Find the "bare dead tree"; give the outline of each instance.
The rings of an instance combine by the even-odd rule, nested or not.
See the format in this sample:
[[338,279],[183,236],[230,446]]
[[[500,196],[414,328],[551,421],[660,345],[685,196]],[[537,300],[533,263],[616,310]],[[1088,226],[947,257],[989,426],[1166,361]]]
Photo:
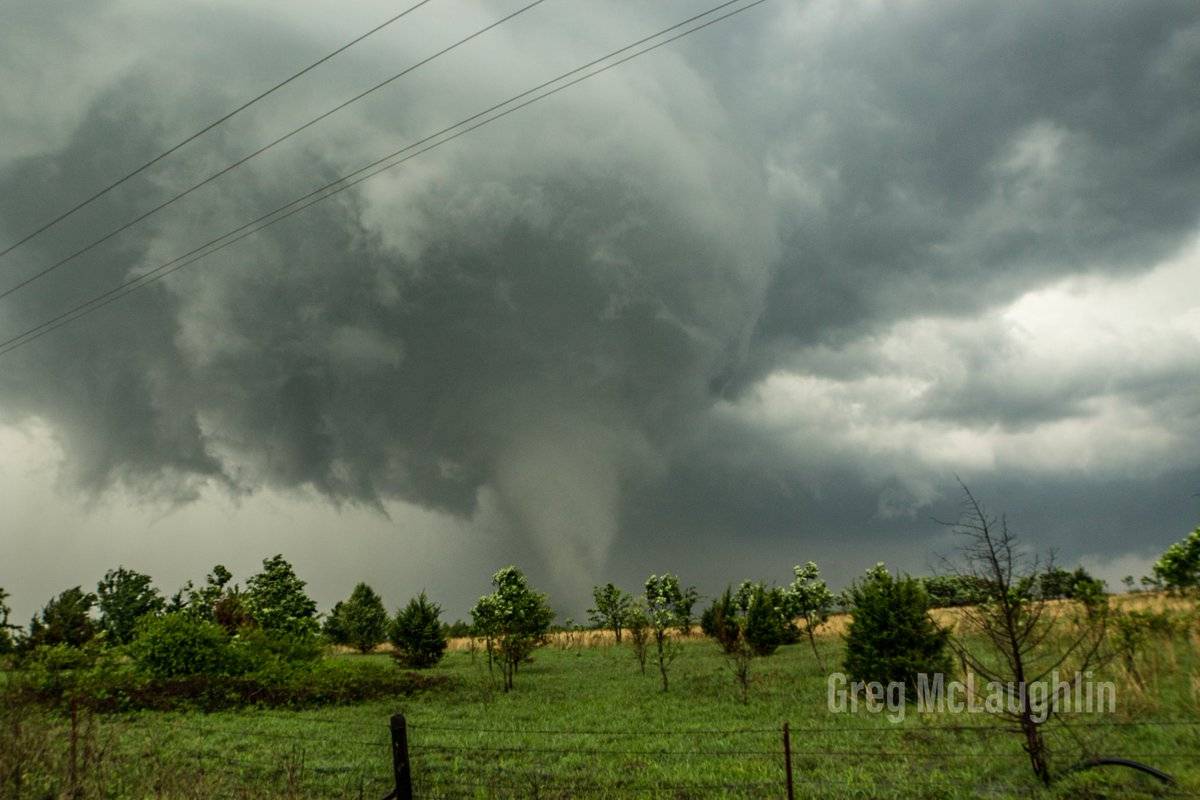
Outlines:
[[[1081,609],[1084,604],[1049,600],[1039,591],[1039,578],[1054,567],[1052,554],[1043,560],[1026,552],[1009,529],[1005,518],[990,516],[964,483],[960,482],[965,498],[959,520],[948,524],[964,539],[956,559],[942,559],[947,573],[971,580],[979,589],[980,602],[961,609],[961,628],[954,631],[950,642],[964,668],[985,679],[989,691],[1001,690],[1007,698],[1001,709],[988,709],[1011,724],[1022,737],[1034,774],[1046,785],[1052,779],[1044,727],[1061,709],[1083,674],[1098,666],[1107,658],[1102,650],[1107,622],[1107,601],[1102,598]],[[1075,671],[1072,680],[1056,682],[1044,692],[1032,691],[1068,665]]]

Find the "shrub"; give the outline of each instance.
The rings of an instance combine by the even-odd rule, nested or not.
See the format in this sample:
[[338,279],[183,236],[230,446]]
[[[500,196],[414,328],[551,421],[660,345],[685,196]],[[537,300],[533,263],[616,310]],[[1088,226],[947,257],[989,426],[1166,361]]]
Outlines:
[[884,683],[899,682],[905,685],[909,696],[915,696],[917,673],[948,673],[952,667],[948,649],[949,632],[937,626],[929,616],[929,598],[919,580],[906,576],[894,577],[880,564],[870,570],[862,581],[851,587],[849,594],[853,618],[846,636],[845,671],[855,680]]
[[410,600],[406,607],[399,610],[390,627],[389,638],[393,646],[393,656],[401,665],[413,668],[430,668],[440,661],[447,646],[446,633],[440,621],[441,608],[427,599],[423,591],[419,596]]
[[361,653],[368,653],[387,638],[389,620],[381,598],[366,583],[359,583],[347,600],[336,604],[326,623],[325,634],[334,643],[355,646]]
[[145,617],[139,622],[134,640],[128,648],[128,652],[138,667],[149,675],[159,678],[200,675],[208,676],[238,674],[250,670],[251,662],[232,647],[228,634],[219,625],[184,614],[174,613],[158,617]]

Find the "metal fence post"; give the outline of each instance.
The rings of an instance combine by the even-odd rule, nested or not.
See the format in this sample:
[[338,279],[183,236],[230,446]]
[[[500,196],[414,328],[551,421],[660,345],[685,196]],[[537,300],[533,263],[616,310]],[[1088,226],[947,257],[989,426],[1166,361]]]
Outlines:
[[398,800],[413,800],[412,780],[408,749],[406,721],[402,714],[396,714],[391,717],[390,723],[395,790],[392,796]]
[[787,800],[794,800],[794,792],[789,723],[785,721],[782,726],[784,755],[786,778],[786,794]]

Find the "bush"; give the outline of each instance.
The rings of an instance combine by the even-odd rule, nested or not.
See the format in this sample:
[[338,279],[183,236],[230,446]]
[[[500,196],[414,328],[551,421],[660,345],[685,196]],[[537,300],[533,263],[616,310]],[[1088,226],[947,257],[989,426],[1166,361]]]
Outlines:
[[252,661],[234,648],[226,631],[219,625],[180,612],[157,617],[146,617],[138,624],[134,640],[128,648],[128,652],[138,667],[149,675],[159,678],[199,675],[233,675],[248,671],[252,665]]
[[951,661],[948,649],[949,631],[937,626],[929,616],[929,598],[920,580],[905,576],[894,577],[880,564],[868,571],[865,578],[849,590],[853,618],[846,636],[845,672],[854,680],[884,683],[899,682],[906,686],[908,696],[915,697],[917,674],[950,673]]
[[447,640],[444,628],[439,620],[441,609],[437,604],[430,602],[423,591],[418,597],[411,599],[406,607],[398,611],[395,619],[390,626],[389,637],[394,649],[392,655],[401,665],[413,668],[427,668],[436,665],[441,659],[447,646]]
[[133,665],[105,664],[72,672],[36,674],[20,673],[20,685],[11,687],[20,693],[22,702],[30,704],[58,705],[68,696],[82,707],[102,712],[190,710],[211,711],[249,706],[294,708],[358,702],[404,696],[452,683],[451,678],[399,671],[385,664],[362,660],[327,659],[312,663],[279,663],[240,675],[184,675],[155,678]]

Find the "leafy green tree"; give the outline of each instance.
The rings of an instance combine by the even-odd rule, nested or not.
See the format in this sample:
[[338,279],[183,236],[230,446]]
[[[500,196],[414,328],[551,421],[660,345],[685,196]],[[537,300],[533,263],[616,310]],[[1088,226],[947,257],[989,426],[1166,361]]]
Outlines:
[[393,656],[402,665],[413,668],[427,668],[436,665],[443,656],[448,644],[445,629],[440,620],[441,610],[440,606],[428,600],[427,595],[423,592],[415,598],[411,599],[405,608],[399,610],[389,629],[389,638],[393,647]]
[[971,576],[948,574],[926,577],[921,579],[926,591],[930,598],[930,604],[932,608],[945,608],[972,605],[980,601],[982,597],[981,585]]
[[1200,528],[1197,528],[1183,540],[1170,545],[1153,566],[1153,575],[1156,583],[1169,590],[1188,590],[1200,587]]
[[368,653],[387,638],[389,619],[380,596],[365,583],[359,583],[346,601],[337,603],[325,624],[325,634],[335,643],[353,646],[363,653]]
[[487,643],[490,659],[494,649],[503,669],[505,691],[511,690],[514,677],[520,663],[528,659],[534,650],[548,641],[547,635],[554,617],[546,595],[532,589],[523,573],[515,567],[510,566],[497,571],[491,579],[496,591],[480,598],[471,612],[476,627]]
[[319,628],[317,620],[317,605],[305,592],[306,583],[298,578],[292,566],[280,553],[270,558],[264,559],[262,571],[250,578],[247,582],[243,598],[245,609],[258,626],[267,632],[298,636],[311,636],[316,634]]
[[909,696],[915,696],[918,673],[945,674],[950,673],[949,631],[938,626],[929,616],[929,598],[920,580],[905,576],[892,576],[883,564],[878,564],[849,590],[853,617],[846,636],[845,670],[853,680],[886,684],[899,681],[905,685]]
[[79,586],[67,590],[49,601],[39,614],[34,616],[30,622],[27,646],[32,647],[60,644],[78,648],[93,639],[98,629],[90,614],[96,602],[96,595],[84,592]]
[[633,597],[629,594],[624,592],[611,583],[601,586],[597,586],[593,588],[594,607],[587,610],[591,622],[597,627],[612,629],[617,644],[621,643],[626,619],[633,602]]
[[203,585],[198,587],[190,580],[168,600],[165,611],[169,613],[185,613],[198,619],[217,623],[231,635],[255,624],[246,605],[244,594],[237,584],[232,583],[232,572],[218,563],[206,577]]
[[165,602],[159,591],[153,586],[150,576],[122,567],[115,570],[109,570],[97,586],[98,605],[100,613],[100,625],[106,635],[107,641],[114,644],[126,644],[132,640],[138,620],[142,617],[161,613],[165,607]]
[[815,630],[827,620],[835,602],[835,597],[821,577],[818,565],[813,560],[793,567],[794,579],[785,591],[786,605],[790,617],[800,620],[820,669],[824,671],[825,667],[815,642]]
[[642,674],[644,675],[648,653],[650,634],[650,620],[646,610],[643,598],[635,598],[627,613],[625,630],[628,634],[632,649]]
[[655,651],[661,679],[662,691],[668,691],[668,667],[678,655],[678,643],[672,633],[690,620],[691,610],[698,596],[693,588],[683,589],[677,576],[666,573],[660,576],[651,574],[645,584],[644,604],[655,646]]

